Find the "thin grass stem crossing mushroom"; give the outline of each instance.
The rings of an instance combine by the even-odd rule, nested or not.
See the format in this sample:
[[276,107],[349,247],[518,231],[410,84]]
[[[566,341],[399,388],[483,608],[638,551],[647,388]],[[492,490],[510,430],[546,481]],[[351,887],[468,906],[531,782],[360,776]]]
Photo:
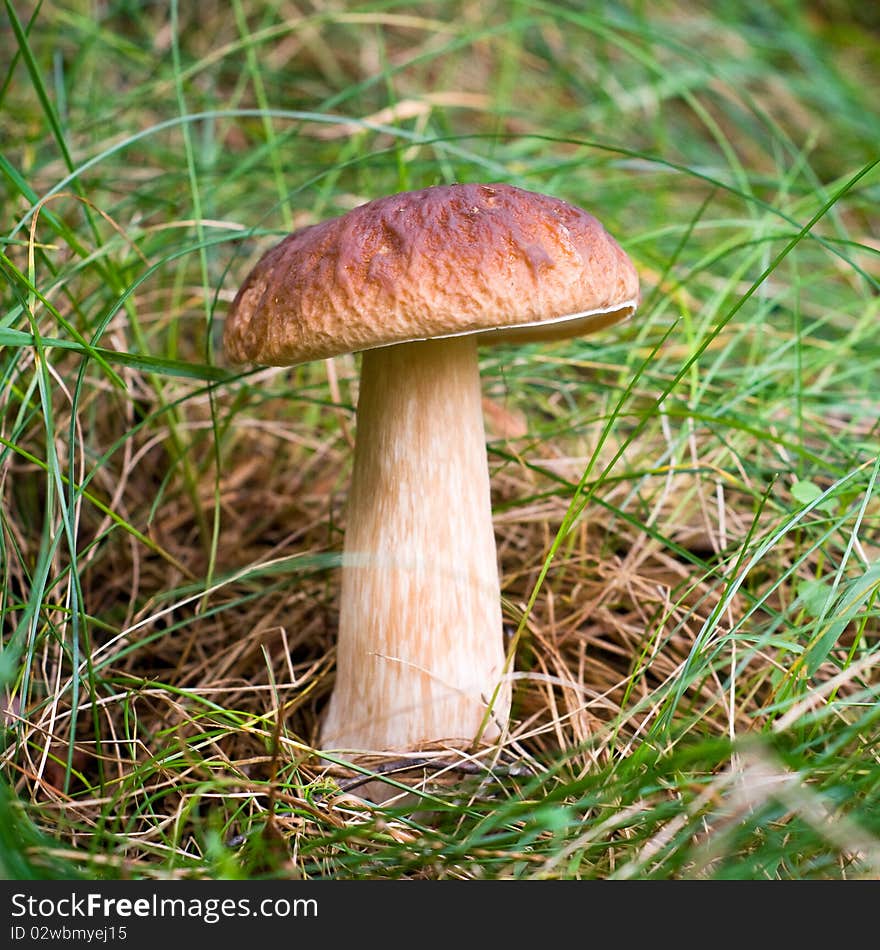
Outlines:
[[455,184],[393,195],[369,202],[344,215],[294,232],[260,259],[235,297],[225,325],[224,347],[231,362],[288,365],[363,350],[357,417],[356,445],[344,540],[336,680],[321,734],[322,747],[355,751],[412,751],[445,745],[460,748],[495,741],[506,726],[511,704],[502,631],[499,576],[491,510],[477,349],[478,345],[553,340],[589,333],[630,316],[639,302],[638,278],[633,263],[593,216],[561,200],[502,184]]

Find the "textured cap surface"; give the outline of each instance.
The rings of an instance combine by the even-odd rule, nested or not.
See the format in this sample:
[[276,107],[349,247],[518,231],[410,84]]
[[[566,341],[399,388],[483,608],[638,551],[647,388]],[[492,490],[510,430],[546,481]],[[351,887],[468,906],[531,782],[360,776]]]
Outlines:
[[365,204],[341,216],[294,232],[260,259],[235,297],[226,321],[224,343],[231,361],[284,365],[403,342],[472,333],[485,334],[484,342],[518,341],[580,335],[631,315],[640,297],[634,264],[592,215],[562,200],[502,184],[457,184],[392,195]]

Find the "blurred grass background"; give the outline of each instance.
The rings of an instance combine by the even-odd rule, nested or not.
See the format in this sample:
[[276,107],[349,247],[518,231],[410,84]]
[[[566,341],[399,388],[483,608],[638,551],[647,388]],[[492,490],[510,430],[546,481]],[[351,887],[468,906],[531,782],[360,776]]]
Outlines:
[[[833,2],[710,3],[392,2],[4,3],[0,36],[0,400],[0,570],[2,577],[0,866],[7,877],[390,877],[467,878],[876,877],[880,870],[877,593],[880,586],[878,259],[880,17],[867,5]],[[371,806],[312,745],[332,681],[339,557],[357,390],[357,359],[245,372],[225,366],[219,344],[225,309],[252,263],[283,234],[389,192],[451,181],[502,181],[559,196],[594,212],[634,258],[642,279],[643,306],[630,324],[572,343],[485,351],[482,369],[506,625],[518,637],[513,721],[494,769],[456,761],[403,776],[424,797],[418,806]]]

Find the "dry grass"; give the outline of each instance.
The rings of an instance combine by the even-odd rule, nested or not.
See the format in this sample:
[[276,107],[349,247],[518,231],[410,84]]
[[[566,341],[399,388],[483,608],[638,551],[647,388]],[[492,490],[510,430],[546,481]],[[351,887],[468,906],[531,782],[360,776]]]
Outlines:
[[[77,740],[69,748],[73,702],[68,632],[70,621],[61,584],[41,622],[50,630],[31,661],[46,695],[33,690],[30,709],[9,708],[20,738],[5,759],[20,797],[37,805],[44,820],[70,828],[73,846],[88,850],[90,834],[113,833],[123,874],[149,874],[156,861],[173,861],[169,839],[189,857],[206,810],[222,812],[226,840],[275,810],[274,825],[295,854],[282,863],[295,874],[297,845],[343,828],[349,833],[374,813],[350,774],[312,750],[323,706],[332,688],[339,552],[356,387],[353,360],[343,360],[330,374],[346,402],[304,406],[274,393],[291,385],[286,371],[262,371],[248,379],[248,403],[238,406],[222,441],[222,468],[216,481],[208,396],[185,384],[163,386],[164,400],[184,406],[174,430],[199,478],[195,505],[166,449],[172,433],[155,423],[129,439],[105,463],[90,490],[130,524],[147,526],[153,550],[86,504],[77,518],[81,590],[96,623],[90,661],[102,685],[98,696],[77,698]],[[415,756],[415,770],[402,771],[404,757],[369,764],[430,795],[461,788],[467,775],[493,765],[502,791],[471,782],[471,794],[510,797],[525,780],[557,762],[571,781],[629,757],[667,708],[669,692],[695,652],[719,652],[686,694],[682,721],[699,723],[699,734],[742,736],[770,725],[791,662],[768,645],[749,651],[733,635],[745,609],[741,602],[723,603],[724,591],[738,569],[736,541],[750,530],[737,499],[749,496],[694,446],[687,470],[655,465],[672,437],[668,420],[628,453],[626,471],[652,473],[639,497],[646,518],[638,527],[612,515],[626,509],[634,478],[608,479],[571,530],[526,618],[526,607],[568,506],[559,482],[575,483],[594,448],[588,429],[579,440],[489,434],[508,633],[523,623],[517,655],[515,712],[503,749],[472,757],[457,751]],[[101,424],[91,432],[96,444],[109,445],[133,418],[114,392],[94,390],[88,409]],[[877,684],[874,662],[843,675],[830,659],[816,673],[812,690],[836,675],[838,700]],[[808,575],[816,566],[792,545],[774,551],[773,570]],[[198,511],[209,511],[217,498],[223,524],[212,560]],[[24,562],[37,559],[36,540],[25,524],[6,518]],[[21,461],[7,469],[6,489],[45,477],[38,468]],[[324,386],[327,366],[302,371],[297,393]],[[776,593],[749,622],[757,629],[785,606]],[[215,415],[227,419],[239,394],[233,386],[216,396]],[[70,426],[69,403],[59,394],[54,418],[59,432]],[[404,844],[414,831],[392,820],[383,833]],[[759,535],[772,529],[776,515],[767,511],[751,529]],[[491,424],[512,414],[497,403],[487,414]],[[63,579],[68,565],[59,552],[51,574]],[[142,416],[163,411],[159,404],[140,401]],[[360,845],[369,852],[377,845],[373,829]],[[12,574],[12,588],[26,589],[26,578]],[[708,641],[701,635],[721,605]],[[606,443],[601,455],[612,458],[616,446]]]

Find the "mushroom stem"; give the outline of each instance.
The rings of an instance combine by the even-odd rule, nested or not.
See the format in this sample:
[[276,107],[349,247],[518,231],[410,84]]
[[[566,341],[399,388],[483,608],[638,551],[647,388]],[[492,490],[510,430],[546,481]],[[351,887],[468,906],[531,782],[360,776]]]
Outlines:
[[497,738],[510,709],[509,687],[503,682],[504,660],[499,580],[491,510],[476,340],[470,336],[408,343],[365,351],[362,364],[355,454],[344,548],[336,682],[321,736],[322,746],[357,751],[413,750],[440,743],[464,746]]

